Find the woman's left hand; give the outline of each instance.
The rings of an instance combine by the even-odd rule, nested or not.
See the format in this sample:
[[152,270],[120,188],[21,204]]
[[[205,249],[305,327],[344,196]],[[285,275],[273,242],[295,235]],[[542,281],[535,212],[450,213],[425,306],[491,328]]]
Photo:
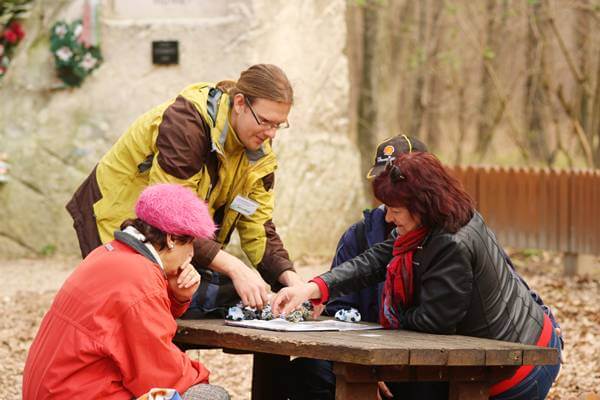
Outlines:
[[171,290],[176,299],[182,302],[186,302],[190,300],[200,284],[200,275],[190,263],[191,260],[186,260],[179,268],[177,274],[172,276],[168,277],[168,283]]
[[321,294],[317,285],[313,282],[297,285],[283,288],[276,294],[271,303],[273,315],[275,316],[286,315],[298,308],[303,302],[313,298],[320,298]]

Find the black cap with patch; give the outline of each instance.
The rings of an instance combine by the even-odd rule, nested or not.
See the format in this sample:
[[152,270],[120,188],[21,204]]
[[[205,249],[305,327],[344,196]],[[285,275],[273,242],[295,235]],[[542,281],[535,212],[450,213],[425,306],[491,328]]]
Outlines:
[[395,160],[398,155],[402,153],[419,152],[427,152],[428,150],[425,144],[416,138],[405,135],[399,135],[387,139],[378,145],[373,165],[367,174],[367,179],[373,179],[383,171],[387,163]]

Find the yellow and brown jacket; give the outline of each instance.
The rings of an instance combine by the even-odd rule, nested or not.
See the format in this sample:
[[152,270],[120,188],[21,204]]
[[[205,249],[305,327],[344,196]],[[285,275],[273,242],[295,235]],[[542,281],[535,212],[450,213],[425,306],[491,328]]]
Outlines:
[[[113,239],[113,234],[125,219],[135,217],[134,206],[138,196],[146,186],[161,182],[178,183],[195,191],[200,198],[206,201],[215,221],[220,227],[215,241],[196,242],[195,265],[208,266],[220,248],[227,244],[234,229],[238,230],[244,252],[266,281],[273,284],[284,270],[293,270],[293,266],[272,222],[274,174],[277,165],[276,158],[269,143],[265,142],[259,151],[249,151],[243,146],[229,123],[229,96],[207,83],[189,85],[175,98],[152,109],[137,119],[101,160],[67,205],[67,209],[73,218],[83,256],[101,243],[105,243]],[[252,215],[245,216],[230,208],[231,204],[238,195],[252,200],[260,205]]]

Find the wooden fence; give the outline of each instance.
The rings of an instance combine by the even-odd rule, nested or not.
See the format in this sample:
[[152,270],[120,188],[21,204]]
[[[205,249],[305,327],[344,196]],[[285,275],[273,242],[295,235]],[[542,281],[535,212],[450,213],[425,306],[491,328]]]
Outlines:
[[570,255],[581,253],[600,255],[600,170],[589,170],[559,171],[544,169],[501,167],[450,167],[453,173],[463,184],[476,203],[477,209],[481,212],[489,226],[494,230],[501,244],[519,248],[534,248],[564,252]]

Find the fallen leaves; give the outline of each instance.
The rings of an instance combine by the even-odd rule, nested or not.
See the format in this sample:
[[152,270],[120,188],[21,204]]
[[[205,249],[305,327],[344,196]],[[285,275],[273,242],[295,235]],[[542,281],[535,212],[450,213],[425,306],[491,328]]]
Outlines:
[[[585,276],[567,278],[562,275],[562,259],[556,254],[543,252],[527,258],[517,253],[511,254],[519,272],[553,310],[560,324],[565,341],[564,362],[558,378],[547,399],[556,400],[600,400],[598,393],[600,386],[600,278]],[[72,259],[63,263],[29,260],[25,263],[20,259],[18,269],[13,261],[0,261],[0,274],[9,277],[4,284],[9,286],[0,301],[0,357],[3,361],[0,365],[0,399],[13,399],[21,397],[21,376],[29,347],[45,312],[49,308],[55,293],[47,284],[54,273],[59,281],[65,276],[65,269],[72,268]],[[198,357],[212,372],[210,381],[228,389],[235,399],[250,399],[252,357],[248,355],[229,355],[217,350],[190,352],[194,358]],[[317,265],[300,267],[299,269],[315,269],[302,275],[310,276],[320,271]],[[39,285],[31,283],[36,275],[36,268],[43,280]]]

